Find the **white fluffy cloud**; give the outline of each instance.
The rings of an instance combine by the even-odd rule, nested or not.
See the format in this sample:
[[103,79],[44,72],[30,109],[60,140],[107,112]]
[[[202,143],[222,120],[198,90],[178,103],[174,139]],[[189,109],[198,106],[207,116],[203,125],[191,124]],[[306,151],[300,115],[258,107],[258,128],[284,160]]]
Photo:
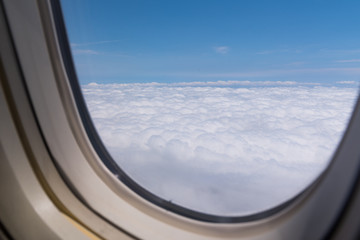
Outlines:
[[159,83],[139,84],[90,84],[82,87],[92,117],[100,135],[115,160],[135,181],[162,198],[195,210],[218,215],[234,216],[253,213],[273,207],[287,200],[305,188],[326,166],[340,139],[349,117],[357,94],[357,88],[346,88],[302,85],[295,82],[276,83],[262,82],[216,82],[212,83],[185,83],[163,84]]
[[214,49],[216,53],[225,54],[229,52],[230,48],[227,46],[218,46],[214,48]]

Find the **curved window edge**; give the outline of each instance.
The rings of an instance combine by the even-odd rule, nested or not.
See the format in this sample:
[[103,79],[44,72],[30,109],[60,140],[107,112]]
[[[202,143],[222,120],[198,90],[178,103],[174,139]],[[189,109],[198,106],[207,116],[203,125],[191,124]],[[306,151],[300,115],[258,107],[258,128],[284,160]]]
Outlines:
[[[302,191],[291,198],[271,208],[252,214],[240,216],[227,216],[208,214],[186,208],[172,202],[164,199],[152,193],[143,187],[134,180],[124,171],[121,168],[112,157],[106,148],[99,135],[88,111],[77,76],[65,25],[60,2],[57,0],[52,0],[51,5],[54,23],[58,40],[59,47],[64,64],[68,80],[79,114],[88,137],[92,145],[99,157],[108,169],[122,182],[132,190],[143,198],[160,207],[173,212],[177,214],[197,220],[214,223],[239,223],[259,220],[273,215],[286,208],[294,202],[316,182],[316,180]],[[322,174],[321,174],[316,178],[320,178]]]
[[[341,210],[340,206],[346,202],[348,198],[348,195],[351,189],[350,185],[354,184],[358,174],[359,165],[358,161],[359,151],[354,145],[359,142],[360,135],[359,132],[360,119],[359,112],[359,101],[358,101],[349,125],[339,146],[330,165],[317,182],[297,198],[280,212],[288,212],[283,214],[277,214],[283,217],[286,215],[288,219],[291,214],[298,214],[299,218],[304,220],[304,216],[310,216],[320,209],[329,206],[321,206],[328,197],[337,194],[342,191],[331,192],[332,186],[337,184],[333,184],[331,183],[341,182],[341,180],[337,181],[336,176],[339,174],[350,173],[346,177],[346,183],[341,195],[337,199],[337,207],[333,208],[330,221],[334,221],[334,219]],[[308,227],[309,232],[317,232],[321,231],[323,235],[324,227],[319,230],[310,231],[316,226]],[[27,79],[27,85],[31,84],[30,80]],[[343,160],[345,166],[341,167],[342,162]],[[271,225],[269,222],[273,220],[269,219],[267,224]],[[283,226],[288,226],[292,223],[288,223]],[[30,94],[34,97],[34,91]],[[54,149],[50,146],[50,150],[54,151]],[[60,159],[55,159],[58,161],[63,161]],[[236,230],[235,233],[241,235]],[[310,213],[312,209],[314,213]]]

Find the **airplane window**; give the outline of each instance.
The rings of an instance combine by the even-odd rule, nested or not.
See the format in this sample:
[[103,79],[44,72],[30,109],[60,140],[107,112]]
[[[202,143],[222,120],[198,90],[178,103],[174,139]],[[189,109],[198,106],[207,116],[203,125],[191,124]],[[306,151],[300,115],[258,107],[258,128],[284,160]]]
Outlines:
[[207,1],[107,1],[61,0],[62,7],[78,78],[90,115],[103,143],[124,174],[137,184],[164,202],[209,215],[233,217],[255,214],[275,207],[293,198],[304,190],[326,169],[345,129],[358,93],[360,74],[360,20],[358,16],[359,2],[340,4],[324,1]]

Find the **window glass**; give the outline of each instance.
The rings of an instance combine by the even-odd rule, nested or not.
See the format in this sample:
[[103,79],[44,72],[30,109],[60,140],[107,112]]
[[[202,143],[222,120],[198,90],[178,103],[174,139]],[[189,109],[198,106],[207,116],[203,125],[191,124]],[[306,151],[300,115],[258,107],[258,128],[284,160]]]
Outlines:
[[91,117],[103,142],[120,168],[138,184],[161,198],[189,209],[204,213],[225,216],[241,216],[266,210],[285,202],[298,194],[317,178],[329,163],[346,127],[357,95],[360,76],[360,34],[359,1],[133,1],[61,0],[70,42],[78,76]]

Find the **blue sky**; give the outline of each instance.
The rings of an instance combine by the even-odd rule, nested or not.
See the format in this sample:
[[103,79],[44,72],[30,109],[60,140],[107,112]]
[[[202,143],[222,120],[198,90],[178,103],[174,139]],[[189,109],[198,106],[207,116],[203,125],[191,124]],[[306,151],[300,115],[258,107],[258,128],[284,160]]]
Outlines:
[[327,0],[297,1],[225,1],[199,1],[193,0],[171,1],[144,1],[134,0],[112,1],[88,0],[61,0],[79,79],[82,84],[93,82],[104,83],[145,82],[170,82],[246,80],[255,81],[284,81],[315,82],[331,84],[341,81],[349,81],[360,82],[360,1],[331,1]]

